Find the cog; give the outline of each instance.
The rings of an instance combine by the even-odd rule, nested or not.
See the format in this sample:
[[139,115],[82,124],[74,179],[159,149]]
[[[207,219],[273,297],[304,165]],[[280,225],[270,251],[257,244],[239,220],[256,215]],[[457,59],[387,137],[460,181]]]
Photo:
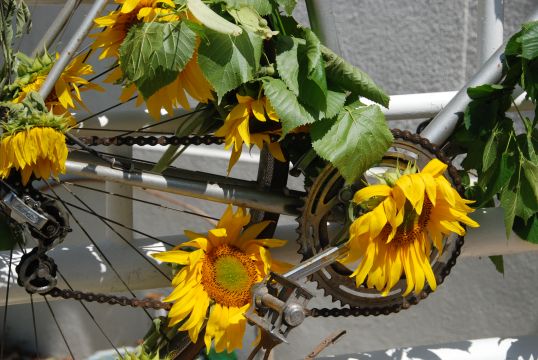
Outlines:
[[[297,219],[299,224],[298,231],[299,253],[303,255],[303,261],[313,256],[328,247],[347,241],[349,235],[348,231],[351,221],[348,212],[350,202],[355,192],[369,183],[376,183],[377,177],[387,170],[397,168],[404,170],[408,163],[414,163],[421,169],[433,158],[437,158],[448,165],[449,181],[462,193],[461,181],[457,171],[447,158],[433,145],[427,140],[415,134],[395,129],[392,130],[395,140],[391,147],[379,162],[371,168],[354,184],[346,185],[336,168],[329,164],[317,170],[317,176],[307,177],[305,181],[307,192],[301,217]],[[402,295],[406,288],[405,274],[387,296],[383,296],[377,289],[370,289],[363,285],[357,288],[354,280],[349,277],[352,272],[351,268],[336,262],[312,275],[310,280],[316,282],[318,287],[335,302],[339,301],[342,306],[347,305],[353,308],[360,308],[363,315],[389,314],[404,309],[426,297],[432,290],[428,285],[418,294],[412,292],[406,296]],[[463,237],[452,235],[445,239],[443,254],[439,254],[433,247],[430,256],[430,262],[438,284],[441,284],[454,265],[463,244]]]

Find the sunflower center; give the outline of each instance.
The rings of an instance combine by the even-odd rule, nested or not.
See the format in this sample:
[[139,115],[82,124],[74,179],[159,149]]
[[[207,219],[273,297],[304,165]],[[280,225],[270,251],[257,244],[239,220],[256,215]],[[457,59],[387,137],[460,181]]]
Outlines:
[[[409,244],[415,241],[421,233],[425,230],[429,220],[432,208],[432,204],[426,195],[423,206],[422,212],[419,216],[414,209],[413,210],[409,204],[406,204],[403,222],[397,229],[394,238],[391,243],[398,247]],[[391,230],[391,226],[387,224],[383,230],[386,234],[387,238]]]
[[206,254],[202,269],[202,284],[209,296],[221,305],[229,306],[240,307],[250,302],[250,288],[256,282],[257,276],[255,261],[237,248],[227,245],[221,245]]

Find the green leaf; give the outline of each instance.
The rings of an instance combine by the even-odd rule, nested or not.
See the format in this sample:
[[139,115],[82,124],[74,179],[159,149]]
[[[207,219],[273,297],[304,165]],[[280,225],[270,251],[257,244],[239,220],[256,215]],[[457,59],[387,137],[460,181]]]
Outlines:
[[274,109],[278,115],[282,123],[282,130],[283,136],[292,130],[302,125],[314,123],[316,120],[308,110],[298,102],[297,97],[288,89],[283,81],[279,79],[267,78],[263,78],[264,93],[269,99]]
[[187,25],[180,22],[164,23],[150,22],[135,25],[130,29],[126,38],[120,47],[120,65],[127,79],[135,83],[138,89],[146,99],[155,93],[156,91],[174,81],[179,73],[193,56],[196,40],[196,34]]
[[316,110],[325,112],[327,104],[327,83],[323,59],[321,52],[321,43],[315,34],[310,29],[305,29],[304,33],[306,41],[305,45],[299,47],[299,60],[301,58],[299,72],[299,97],[301,101]]
[[15,35],[18,39],[20,37],[25,33],[29,33],[32,26],[31,15],[28,7],[23,0],[18,5],[17,9],[16,18],[16,30]]
[[276,0],[277,4],[280,6],[284,7],[285,12],[289,15],[292,15],[292,13],[297,4],[297,0]]
[[498,272],[504,275],[504,265],[503,256],[501,255],[498,255],[494,256],[489,256],[490,261],[491,260],[495,267]]
[[263,16],[268,15],[272,12],[272,8],[271,4],[269,0],[223,0],[226,5],[228,9],[239,9],[244,7],[248,7],[254,9],[259,15]]
[[278,36],[276,43],[276,63],[279,76],[285,83],[289,89],[297,96],[299,95],[299,82],[298,78],[299,74],[299,68],[298,51],[299,39],[293,37],[283,36]]
[[522,68],[523,72],[522,81],[521,85],[526,92],[529,98],[535,102],[538,98],[538,59],[527,61],[522,61]]
[[529,161],[529,160],[524,158],[522,163],[522,167],[524,175],[531,186],[533,192],[534,198],[534,202],[538,202],[538,165],[534,162]]
[[343,108],[336,120],[318,122],[312,125],[311,132],[313,148],[322,158],[331,162],[340,172],[348,184],[361,176],[371,165],[380,160],[393,141],[392,135],[388,127],[383,114],[378,106],[359,106],[355,103]]
[[327,99],[326,97],[327,104],[325,112],[321,115],[325,118],[332,118],[338,114],[342,109],[344,107],[347,96],[345,92],[328,89],[327,94]]
[[526,59],[531,60],[538,57],[538,21],[533,22],[524,25],[524,32],[521,38],[521,53],[522,57]]
[[244,30],[240,36],[233,37],[209,30],[206,33],[207,41],[202,42],[198,50],[198,61],[201,69],[207,79],[216,90],[219,100],[229,91],[236,88],[240,85],[253,79],[254,75],[258,70],[262,49],[262,44],[263,40],[259,37]]
[[374,82],[367,74],[350,64],[326,47],[322,46],[321,50],[325,61],[325,68],[327,79],[339,85],[353,93],[371,100],[388,108],[389,102],[389,96],[378,86]]
[[483,176],[479,178],[479,185],[485,190],[484,201],[488,200],[494,196],[504,188],[507,186],[516,170],[516,161],[513,153],[503,153],[500,161],[497,166],[491,167]]
[[482,163],[482,171],[484,172],[488,170],[493,164],[496,161],[498,153],[498,140],[497,142],[498,131],[494,130],[484,148]]
[[523,239],[528,241],[532,243],[538,244],[538,214],[535,214],[526,224],[523,220],[518,217],[515,218],[514,227],[513,225],[514,232]]
[[516,213],[516,209],[518,201],[519,193],[518,189],[515,191],[506,187],[502,192],[500,197],[501,205],[504,210],[504,220],[507,240],[509,238],[511,233],[513,224],[514,224],[514,220]]
[[193,14],[195,18],[203,24],[207,28],[219,33],[227,35],[237,36],[242,33],[242,29],[235,24],[229,21],[217,13],[201,0],[187,0],[186,3],[188,10]]

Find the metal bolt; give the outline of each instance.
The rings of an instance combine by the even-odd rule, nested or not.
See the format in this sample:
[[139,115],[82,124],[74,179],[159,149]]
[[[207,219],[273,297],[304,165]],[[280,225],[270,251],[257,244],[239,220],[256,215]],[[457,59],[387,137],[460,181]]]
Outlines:
[[305,314],[304,309],[301,305],[294,303],[287,305],[284,310],[284,319],[286,323],[290,326],[295,327],[299,325],[303,322],[305,318]]

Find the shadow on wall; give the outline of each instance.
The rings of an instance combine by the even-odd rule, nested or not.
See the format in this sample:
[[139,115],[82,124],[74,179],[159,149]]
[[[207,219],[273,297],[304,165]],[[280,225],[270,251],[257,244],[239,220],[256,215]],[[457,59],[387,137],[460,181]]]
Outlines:
[[317,358],[320,360],[426,360],[480,360],[484,359],[495,360],[499,359],[514,360],[534,360],[538,359],[538,336],[525,336],[516,338],[494,338],[463,341],[431,346],[419,346],[411,348],[404,348],[392,349],[367,353],[328,356]]

